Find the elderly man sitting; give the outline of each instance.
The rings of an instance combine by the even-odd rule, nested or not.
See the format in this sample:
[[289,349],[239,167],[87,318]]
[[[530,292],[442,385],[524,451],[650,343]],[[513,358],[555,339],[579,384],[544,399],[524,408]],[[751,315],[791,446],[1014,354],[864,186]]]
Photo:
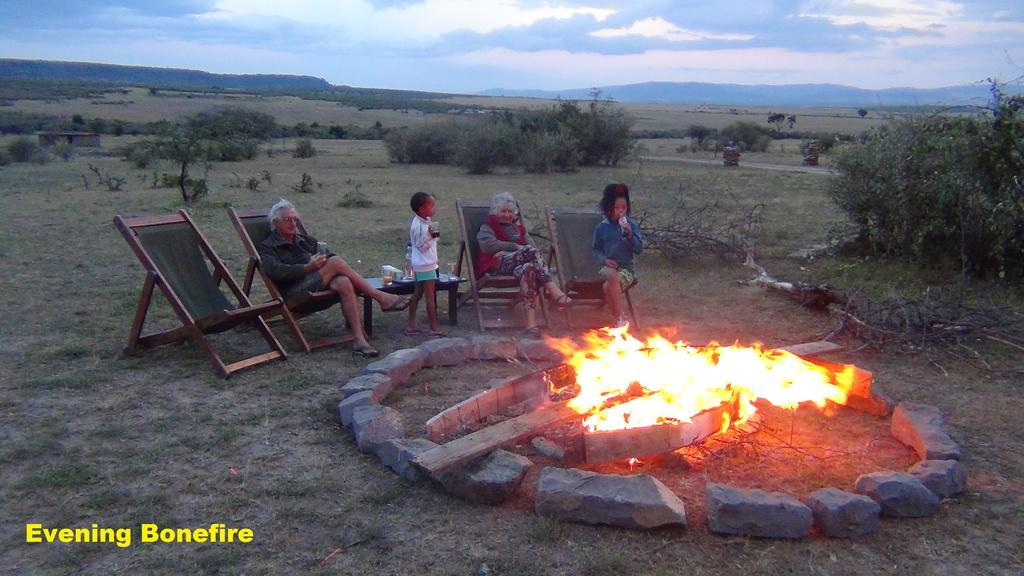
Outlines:
[[268,217],[273,232],[257,246],[266,273],[275,283],[286,299],[302,293],[330,289],[339,295],[343,314],[353,333],[353,353],[367,357],[379,356],[379,352],[370,346],[360,318],[357,297],[357,292],[367,295],[379,303],[383,312],[404,310],[409,304],[409,298],[386,293],[374,288],[345,261],[339,256],[330,252],[320,253],[317,239],[299,232],[299,216],[293,204],[282,198],[269,210]]

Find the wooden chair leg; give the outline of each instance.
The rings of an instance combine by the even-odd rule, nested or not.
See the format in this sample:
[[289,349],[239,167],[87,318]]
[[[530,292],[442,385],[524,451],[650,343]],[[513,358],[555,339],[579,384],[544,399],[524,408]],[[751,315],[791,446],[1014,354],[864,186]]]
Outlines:
[[151,271],[148,272],[140,296],[139,301],[129,336],[128,349],[135,351],[141,348],[140,343],[141,335],[145,321],[152,298],[156,280],[156,275]]
[[[287,354],[279,340],[274,336],[266,322],[262,317],[256,317],[256,329],[259,331],[270,348],[275,351],[279,352],[282,358],[287,358]],[[282,305],[282,310],[286,310],[285,309]]]

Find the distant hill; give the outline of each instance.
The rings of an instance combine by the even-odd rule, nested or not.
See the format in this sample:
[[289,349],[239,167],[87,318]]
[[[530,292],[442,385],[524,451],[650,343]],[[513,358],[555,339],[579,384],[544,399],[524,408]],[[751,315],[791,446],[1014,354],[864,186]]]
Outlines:
[[324,90],[332,87],[325,79],[310,76],[267,74],[217,74],[196,70],[72,62],[8,59],[0,59],[0,79],[15,79],[109,83],[140,86],[194,89],[206,89],[217,88],[229,90]]
[[[926,89],[904,87],[872,90],[832,84],[752,85],[689,82],[647,82],[635,84],[599,87],[602,98],[611,98],[619,102],[653,103],[746,105],[763,106],[860,106],[970,105],[985,105],[991,98],[988,85],[968,85]],[[542,98],[589,99],[592,89],[545,90],[518,90],[496,88],[479,93],[488,96],[513,96]]]

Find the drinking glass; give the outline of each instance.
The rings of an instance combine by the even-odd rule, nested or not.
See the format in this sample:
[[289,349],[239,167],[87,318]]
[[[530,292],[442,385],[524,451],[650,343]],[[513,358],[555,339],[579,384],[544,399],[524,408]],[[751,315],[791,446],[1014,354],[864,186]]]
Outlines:
[[458,279],[456,272],[456,263],[450,261],[447,265],[448,269],[448,273],[449,279]]
[[317,243],[317,253],[326,255],[328,252],[327,242],[319,241]]
[[393,281],[393,273],[388,266],[382,266],[381,269],[382,282],[384,286],[390,285]]

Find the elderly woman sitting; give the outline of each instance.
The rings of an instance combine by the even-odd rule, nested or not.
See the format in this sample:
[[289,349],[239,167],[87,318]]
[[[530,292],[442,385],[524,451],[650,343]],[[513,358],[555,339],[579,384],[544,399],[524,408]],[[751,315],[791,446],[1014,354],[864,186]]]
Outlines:
[[268,217],[273,232],[257,246],[266,273],[273,280],[285,299],[304,293],[328,289],[337,293],[340,300],[343,314],[353,333],[353,353],[367,357],[378,356],[379,352],[370,346],[360,318],[357,293],[362,293],[372,298],[380,304],[383,312],[404,310],[409,304],[409,298],[383,292],[373,287],[340,257],[330,252],[320,253],[317,240],[299,231],[299,216],[293,204],[282,198],[269,210]]
[[514,197],[509,192],[501,192],[494,197],[489,218],[481,225],[476,237],[480,250],[474,266],[477,276],[492,275],[514,276],[519,281],[520,295],[526,305],[527,319],[527,332],[534,334],[540,332],[536,322],[536,299],[543,288],[548,296],[558,307],[564,308],[573,302],[552,280],[547,268],[541,261],[540,255],[525,228],[519,221],[518,205]]

